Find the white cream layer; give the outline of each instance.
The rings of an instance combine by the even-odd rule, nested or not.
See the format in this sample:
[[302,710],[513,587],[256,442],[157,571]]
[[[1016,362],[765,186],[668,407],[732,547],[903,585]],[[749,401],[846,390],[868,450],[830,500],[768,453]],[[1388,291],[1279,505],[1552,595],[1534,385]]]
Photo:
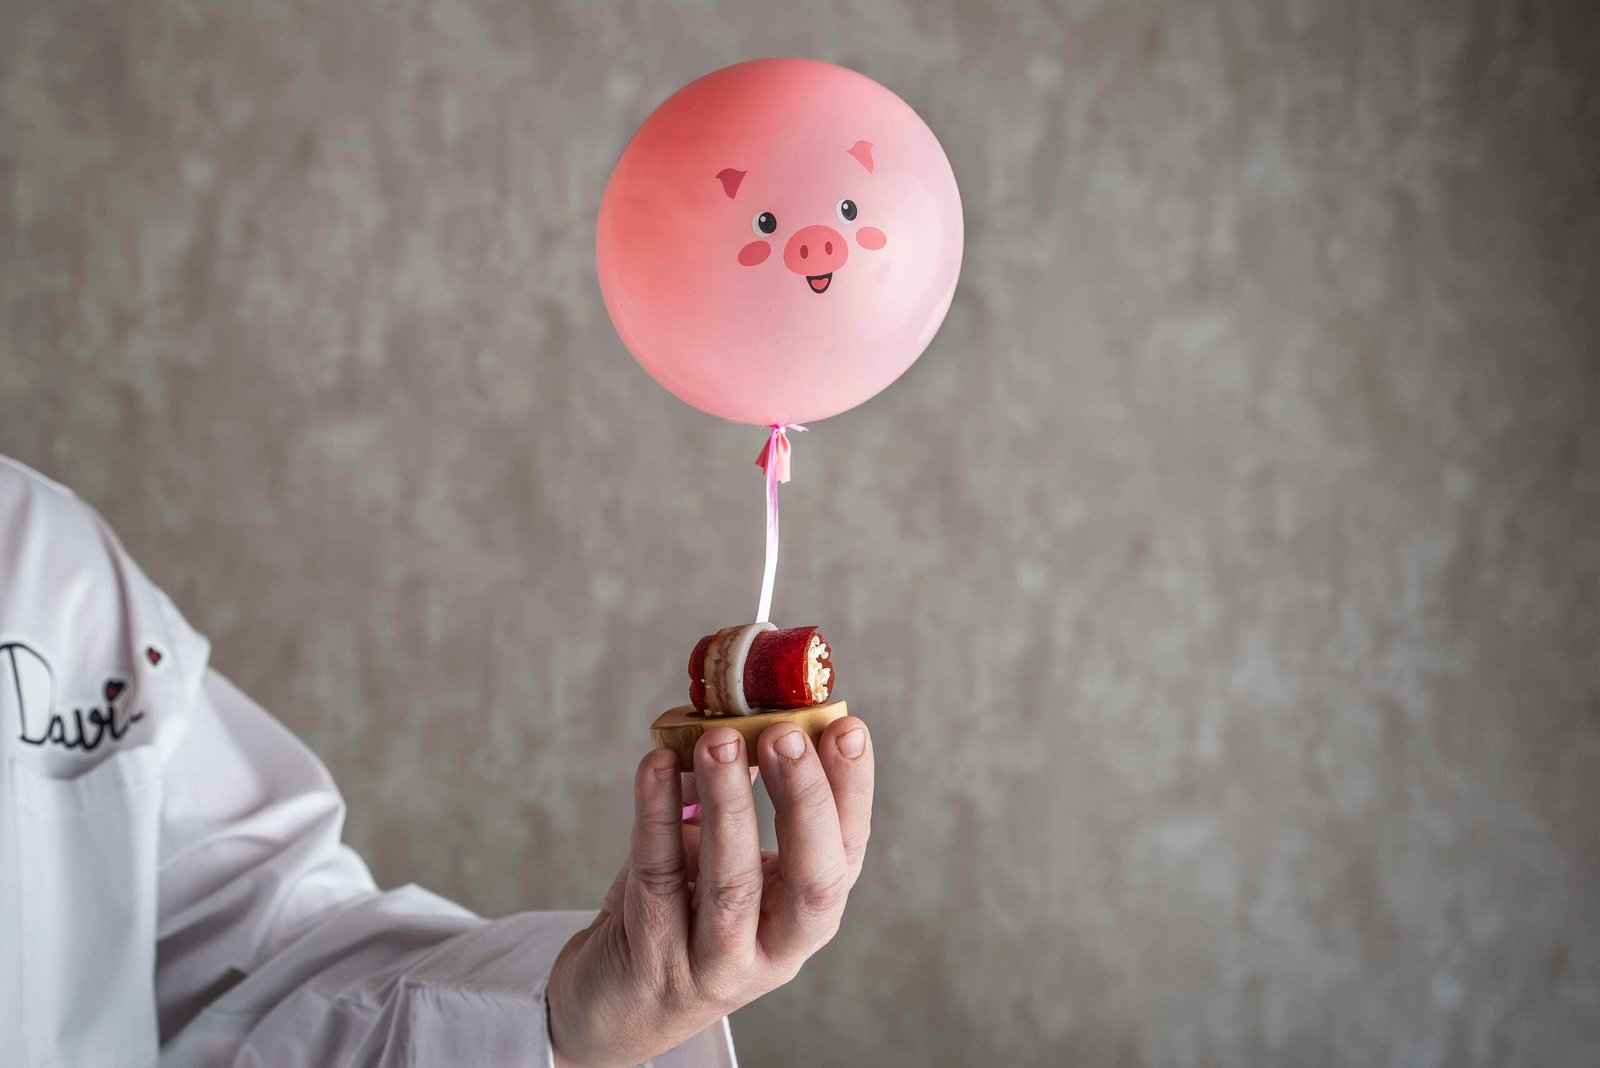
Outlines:
[[753,711],[745,699],[744,670],[749,651],[758,633],[777,629],[774,624],[767,622],[726,628],[717,632],[707,650],[704,669],[707,712],[713,715],[750,715]]

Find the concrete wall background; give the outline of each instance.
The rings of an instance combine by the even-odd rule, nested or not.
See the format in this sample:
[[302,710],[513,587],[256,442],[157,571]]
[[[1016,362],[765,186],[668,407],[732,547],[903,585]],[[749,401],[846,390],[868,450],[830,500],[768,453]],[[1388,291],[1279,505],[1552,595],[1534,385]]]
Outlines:
[[1600,1033],[1600,129],[1600,21],[1592,4],[1200,1],[997,8],[957,3],[616,5],[351,1],[325,4],[11,3],[0,9],[0,449],[79,489],[215,644],[215,663],[311,742],[351,800],[349,836],[387,884],[415,880],[491,913],[595,903],[625,851],[630,775],[651,716],[679,696],[682,660],[698,635],[749,613],[760,566],[758,435],[685,408],[636,369],[609,327],[592,277],[592,226],[604,177],[632,128],[673,87],[753,54],[807,54],[861,68],[917,106],[947,146],[968,207],[966,273],[943,333],[896,388],[800,440],[786,503],[780,618],[822,624],[840,651],[844,695],[875,725],[882,777],[874,851],[841,937],[794,983],[734,1019],[747,1064],[1540,1065],[1591,1063]]

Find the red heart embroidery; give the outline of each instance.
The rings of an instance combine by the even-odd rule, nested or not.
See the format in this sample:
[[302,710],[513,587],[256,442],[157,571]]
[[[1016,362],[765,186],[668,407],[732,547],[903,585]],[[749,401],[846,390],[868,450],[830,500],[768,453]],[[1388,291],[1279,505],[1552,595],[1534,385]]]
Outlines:
[[146,657],[152,666],[158,665],[161,661],[163,657],[161,653],[153,647],[147,647],[146,652]]
[[125,682],[120,680],[108,679],[104,686],[104,692],[107,702],[114,701],[119,694],[125,689]]

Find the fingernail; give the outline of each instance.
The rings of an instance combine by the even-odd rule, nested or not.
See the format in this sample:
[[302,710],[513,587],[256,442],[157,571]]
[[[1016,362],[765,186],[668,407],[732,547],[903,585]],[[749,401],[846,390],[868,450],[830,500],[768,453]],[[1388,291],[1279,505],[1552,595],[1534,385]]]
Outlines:
[[701,808],[700,804],[696,803],[689,805],[682,807],[681,821],[687,821],[699,815]]
[[739,743],[735,740],[718,745],[709,747],[709,752],[716,761],[724,764],[731,763],[736,757]]
[[837,747],[841,754],[848,759],[855,759],[861,756],[864,751],[866,743],[866,735],[864,729],[859,727],[851,730],[839,737],[836,742]]
[[792,760],[800,758],[805,753],[805,742],[802,733],[798,730],[792,730],[780,736],[774,743],[774,748],[781,756]]

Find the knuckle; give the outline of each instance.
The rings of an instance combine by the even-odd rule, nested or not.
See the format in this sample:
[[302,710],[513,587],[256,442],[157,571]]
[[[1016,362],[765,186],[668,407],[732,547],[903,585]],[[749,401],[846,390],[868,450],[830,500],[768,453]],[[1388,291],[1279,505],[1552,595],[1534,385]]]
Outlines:
[[676,832],[681,820],[679,815],[672,812],[654,806],[637,814],[636,823],[644,830],[665,834]]
[[675,964],[663,969],[660,978],[660,1002],[668,1013],[674,1015],[684,1015],[695,1011],[701,1006],[704,996],[695,978],[691,973]]
[[677,892],[684,884],[686,869],[681,856],[668,859],[635,859],[632,865],[633,876],[642,889],[653,895],[666,896]]
[[752,989],[748,974],[748,968],[736,966],[718,966],[707,970],[702,977],[700,985],[700,995],[703,1002],[707,1002],[722,1014],[726,1014],[742,1006],[760,992]]
[[664,1013],[670,1017],[682,1017],[698,1011],[702,1006],[704,997],[695,987],[669,983],[663,987],[659,1000]]
[[833,796],[831,787],[827,779],[819,774],[809,776],[796,786],[792,795],[792,804],[797,811],[804,815],[814,815],[833,806]]
[[807,921],[833,920],[836,925],[847,895],[849,886],[848,876],[843,870],[820,879],[797,887],[794,897],[795,910]]
[[736,915],[744,915],[758,908],[761,901],[764,882],[764,872],[758,867],[707,887],[710,901],[717,910]]
[[870,823],[857,830],[845,834],[843,845],[847,856],[852,863],[859,865],[866,851],[871,835],[871,828]]
[[753,792],[747,780],[741,776],[715,784],[706,790],[707,798],[712,801],[711,819],[719,825],[741,822],[751,818],[754,812]]
[[795,978],[808,958],[808,954],[793,954],[773,963],[771,980],[765,985],[772,989],[786,985]]

